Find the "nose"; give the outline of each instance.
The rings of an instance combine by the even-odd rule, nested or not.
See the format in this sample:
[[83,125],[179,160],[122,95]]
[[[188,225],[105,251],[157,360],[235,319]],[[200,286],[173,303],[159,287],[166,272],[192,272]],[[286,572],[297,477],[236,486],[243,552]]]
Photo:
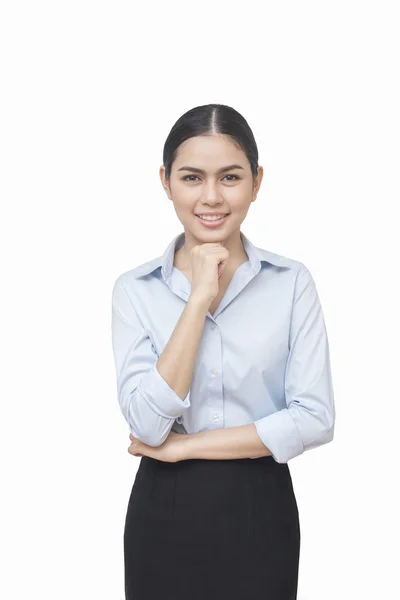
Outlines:
[[218,202],[219,202],[219,195],[217,183],[212,181],[209,181],[204,188],[204,201],[208,204],[212,205]]

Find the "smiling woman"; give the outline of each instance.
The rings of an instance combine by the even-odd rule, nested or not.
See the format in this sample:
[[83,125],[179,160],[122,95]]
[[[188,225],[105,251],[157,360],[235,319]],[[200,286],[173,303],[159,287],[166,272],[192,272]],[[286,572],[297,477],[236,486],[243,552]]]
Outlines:
[[119,404],[131,432],[131,453],[142,456],[127,507],[124,535],[125,583],[126,600],[157,600],[162,597],[178,600],[296,600],[300,547],[299,516],[288,461],[306,451],[332,441],[335,415],[327,333],[315,282],[304,263],[255,246],[240,229],[252,203],[256,200],[263,176],[254,136],[245,118],[230,106],[211,104],[192,108],[175,122],[165,143],[159,177],[184,229],[171,240],[163,254],[120,275],[114,285],[112,304],[112,329]]

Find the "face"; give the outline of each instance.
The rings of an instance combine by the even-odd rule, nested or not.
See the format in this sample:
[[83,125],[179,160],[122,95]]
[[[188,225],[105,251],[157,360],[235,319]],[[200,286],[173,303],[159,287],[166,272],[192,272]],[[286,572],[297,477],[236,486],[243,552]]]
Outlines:
[[[165,167],[160,167],[160,177],[164,188],[169,198],[174,204],[175,211],[185,230],[186,243],[190,246],[207,242],[228,241],[239,240],[241,224],[245,218],[251,204],[256,198],[263,175],[263,168],[259,167],[258,176],[253,178],[249,161],[242,149],[238,148],[229,137],[219,134],[192,137],[179,146],[168,183],[165,178]],[[197,215],[206,212],[215,212],[228,213],[228,216],[214,227],[208,227]]]

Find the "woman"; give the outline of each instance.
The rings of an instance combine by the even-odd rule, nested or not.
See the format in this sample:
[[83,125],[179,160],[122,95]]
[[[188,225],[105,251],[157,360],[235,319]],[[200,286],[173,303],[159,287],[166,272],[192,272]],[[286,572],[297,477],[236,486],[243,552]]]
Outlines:
[[333,440],[335,414],[327,333],[314,279],[303,263],[254,246],[240,229],[252,202],[256,200],[263,176],[254,136],[246,120],[233,107],[211,104],[194,108],[179,118],[166,138],[160,180],[185,230],[170,242],[162,255],[118,276],[113,289],[112,335],[120,407],[131,431],[129,453],[142,457],[129,500],[124,531],[125,591],[127,600],[222,600],[294,600],[297,596],[300,535],[299,514],[287,461],[309,450]]

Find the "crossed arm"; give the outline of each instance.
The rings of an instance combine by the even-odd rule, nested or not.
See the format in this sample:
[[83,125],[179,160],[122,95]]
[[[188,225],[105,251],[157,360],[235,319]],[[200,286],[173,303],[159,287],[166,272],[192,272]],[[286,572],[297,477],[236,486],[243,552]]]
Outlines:
[[271,455],[271,453],[261,440],[257,432],[254,423],[245,425],[199,432],[194,434],[184,435],[182,441],[183,455],[185,459],[189,458],[218,459],[230,459],[251,458]]
[[154,447],[144,443],[130,435],[131,445],[128,452],[136,456],[148,456],[169,462],[192,459],[227,460],[231,459],[254,458],[271,455],[270,451],[262,442],[253,423],[245,425],[199,432],[192,434],[181,434],[171,431],[166,440],[159,446]]

